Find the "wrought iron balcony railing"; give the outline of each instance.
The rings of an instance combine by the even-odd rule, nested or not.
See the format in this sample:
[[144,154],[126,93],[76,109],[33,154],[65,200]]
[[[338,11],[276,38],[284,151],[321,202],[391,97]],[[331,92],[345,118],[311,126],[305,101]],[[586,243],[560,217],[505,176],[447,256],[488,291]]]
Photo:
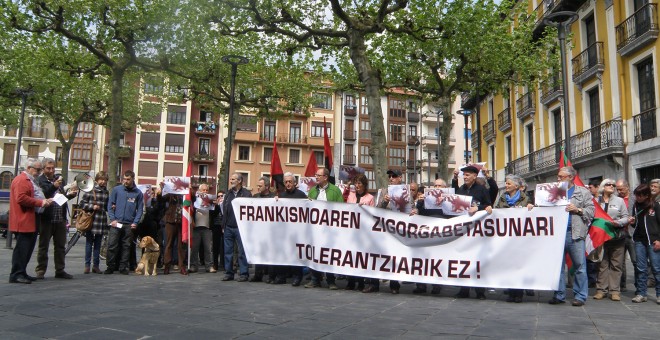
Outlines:
[[629,55],[638,49],[644,46],[648,43],[657,39],[658,34],[657,3],[647,3],[616,27],[616,40],[618,52],[623,56]]
[[510,129],[511,129],[511,108],[507,108],[498,114],[498,129],[502,132],[504,132]]

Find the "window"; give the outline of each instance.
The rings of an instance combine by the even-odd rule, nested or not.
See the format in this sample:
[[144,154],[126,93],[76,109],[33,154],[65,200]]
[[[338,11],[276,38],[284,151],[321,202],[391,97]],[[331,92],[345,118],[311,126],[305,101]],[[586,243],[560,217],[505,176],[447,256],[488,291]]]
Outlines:
[[353,95],[346,95],[345,98],[345,105],[347,109],[355,109],[356,107],[355,99]]
[[376,188],[375,174],[374,171],[365,171],[364,175],[368,178],[369,186],[367,187],[374,189],[372,188]]
[[405,149],[403,148],[389,148],[388,154],[389,156],[388,166],[401,166],[405,161]]
[[55,167],[58,168],[62,168],[63,149],[62,147],[56,147],[55,160]]
[[405,120],[406,114],[406,105],[404,101],[396,99],[391,99],[390,98],[389,117],[396,118],[404,118]]
[[249,187],[249,173],[247,172],[236,172],[239,174],[243,177],[243,181],[242,185],[245,187]]
[[139,176],[142,177],[158,177],[158,162],[150,161],[139,161],[138,166]]
[[168,108],[167,120],[167,124],[171,124],[184,125],[186,124],[186,107],[175,106],[170,105]]
[[145,151],[158,152],[160,143],[160,134],[151,132],[144,132],[144,131],[140,133],[140,151]]
[[117,166],[116,170],[115,175],[116,178],[118,183],[121,183],[122,174],[123,162],[121,159],[118,159],[117,162]]
[[236,128],[238,131],[257,132],[257,124],[256,119],[254,116],[242,115],[238,115],[238,117],[236,121],[237,126]]
[[370,139],[371,137],[371,133],[370,135],[371,130],[370,126],[370,122],[365,120],[360,120],[360,139]]
[[177,163],[165,162],[163,165],[163,176],[182,176],[183,174],[183,164],[181,163]]
[[5,165],[13,165],[15,158],[14,160],[15,155],[14,154],[16,150],[16,144],[12,144],[6,143],[4,145],[3,151],[4,149],[3,156],[3,160],[2,164]]
[[591,127],[595,127],[599,125],[601,120],[600,117],[600,112],[599,91],[597,86],[596,88],[588,92],[587,91],[588,98],[588,102],[590,115],[590,119]]
[[91,160],[92,148],[93,146],[91,142],[83,142],[81,143],[74,143],[71,148],[71,160],[70,164],[71,168],[80,169],[91,169]]
[[165,140],[165,152],[178,153],[184,153],[185,138],[185,134],[171,134],[167,133]]
[[408,104],[410,104],[410,112],[418,113],[419,112],[418,109],[418,104],[416,102],[412,102],[412,101]]
[[39,145],[29,145],[28,148],[28,152],[27,156],[31,158],[37,158],[39,154]]
[[510,135],[505,138],[505,144],[506,160],[505,158],[506,163],[510,162],[513,160],[512,151],[512,139]]
[[163,95],[164,90],[163,81],[162,79],[152,78],[150,77],[149,79],[145,79],[144,82],[144,94],[147,95],[159,95],[157,96]]
[[75,137],[77,138],[84,139],[93,139],[93,123],[83,122],[79,123],[77,132]]
[[493,99],[490,99],[488,102],[488,119],[489,121],[494,119],[494,103]]
[[301,131],[301,123],[299,122],[291,122],[290,125],[290,131],[289,142],[292,143],[300,143],[302,138]]
[[495,147],[494,145],[490,145],[489,149],[490,153],[490,164],[488,164],[488,167],[492,169],[496,169],[495,162],[496,157],[495,152]]
[[367,98],[361,98],[362,102],[361,106],[360,107],[360,115],[368,116],[368,109]]
[[10,190],[11,184],[13,177],[12,173],[8,171],[5,171],[0,174],[0,189],[6,190]]
[[469,160],[470,161],[471,161],[472,155],[472,153],[469,149],[468,151],[464,151],[464,158]]
[[655,98],[654,73],[653,62],[653,58],[649,58],[636,65],[638,74],[639,98],[640,112],[644,112],[656,107]]
[[464,138],[469,139],[471,138],[472,134],[472,133],[471,129],[467,129],[466,131],[464,128]]
[[213,119],[212,115],[213,116],[212,112],[204,111],[200,111],[200,120],[201,122],[205,122],[212,121]]
[[210,141],[212,140],[205,138],[200,138],[199,141],[199,150],[198,150],[200,155],[209,155],[210,147]]
[[404,141],[405,127],[404,125],[398,125],[392,124],[394,125],[390,125],[390,141],[392,141],[399,142]]
[[410,137],[416,137],[417,135],[417,126],[415,125],[411,125],[407,128],[409,128],[408,133]]
[[243,145],[239,145],[238,150],[238,158],[236,159],[243,161],[249,161],[250,159],[250,146]]
[[324,151],[313,151],[316,162],[318,166],[325,166],[325,162]]
[[313,96],[313,102],[312,106],[315,108],[331,110],[333,108],[332,103],[332,95],[327,93],[314,93]]
[[208,165],[204,164],[203,165],[199,165],[198,169],[198,173],[200,177],[208,177]]
[[267,141],[274,141],[276,136],[276,122],[274,121],[268,121],[268,120],[264,122],[263,135],[262,140]]
[[373,164],[373,162],[372,158],[369,154],[369,146],[361,145],[360,146],[360,163],[363,164]]
[[[311,130],[311,136],[314,137],[324,137],[323,130],[324,126],[323,122],[312,121]],[[326,124],[327,128],[328,138],[332,138],[331,133],[332,129],[331,128],[331,123]]]
[[[65,123],[61,123],[59,124],[60,130],[61,132],[64,138],[64,139],[68,139],[70,135],[70,129],[69,124]],[[57,139],[57,136],[56,137]]]
[[15,127],[5,126],[5,136],[10,137],[16,137],[17,135],[17,128]]
[[554,131],[555,138],[555,142],[559,142],[563,139],[562,134],[562,129],[561,110],[559,109],[555,109],[557,110],[552,111]]
[[301,150],[299,149],[290,149],[289,152],[289,161],[288,163],[296,164],[300,164],[300,158]]
[[262,161],[265,162],[270,162],[272,161],[273,153],[273,148],[271,147],[265,147],[263,148]]

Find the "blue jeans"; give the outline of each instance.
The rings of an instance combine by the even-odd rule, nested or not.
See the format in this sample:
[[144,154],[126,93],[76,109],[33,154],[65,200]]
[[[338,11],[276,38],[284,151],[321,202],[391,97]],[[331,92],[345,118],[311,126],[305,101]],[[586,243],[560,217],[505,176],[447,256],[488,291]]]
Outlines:
[[226,275],[232,276],[234,275],[232,261],[233,263],[234,241],[238,244],[238,252],[239,256],[238,260],[240,276],[249,276],[248,268],[248,264],[240,236],[239,229],[231,227],[226,227],[224,231],[224,259],[225,265]]
[[86,235],[85,265],[85,267],[89,267],[92,263],[92,252],[93,254],[93,266],[98,268],[100,263],[100,250],[103,238],[103,234],[93,234],[88,232]]
[[[575,272],[575,277],[573,287],[574,298],[583,302],[586,301],[588,294],[588,279],[586,269],[585,240],[581,239],[572,240],[572,234],[570,230],[568,230],[565,238],[564,256],[565,255],[567,252],[573,264],[573,268]],[[566,298],[566,275],[564,268],[566,263],[565,256],[562,257],[562,267],[558,290],[555,293],[554,297],[559,300],[564,301]]]
[[638,275],[636,275],[636,284],[638,292],[638,295],[647,296],[647,282],[648,276],[647,259],[650,260],[651,265],[651,269],[656,280],[656,296],[660,298],[660,288],[658,288],[658,284],[660,281],[660,251],[654,251],[652,245],[645,245],[641,242],[635,242],[635,249],[637,260]]

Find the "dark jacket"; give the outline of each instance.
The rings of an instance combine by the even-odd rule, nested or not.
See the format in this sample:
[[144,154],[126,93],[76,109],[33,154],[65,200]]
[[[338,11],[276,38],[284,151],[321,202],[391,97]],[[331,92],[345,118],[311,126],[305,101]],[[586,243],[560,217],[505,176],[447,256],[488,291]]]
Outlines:
[[660,203],[656,202],[655,201],[651,209],[641,209],[636,203],[633,208],[633,214],[636,218],[633,226],[635,229],[633,235],[633,240],[636,242],[640,242],[647,246],[653,244],[656,240],[660,240]]
[[305,193],[298,189],[294,188],[294,190],[290,192],[286,190],[285,190],[279,194],[279,197],[282,198],[296,198],[301,199],[307,198],[307,196]]
[[487,189],[483,186],[479,184],[475,183],[470,187],[464,184],[454,191],[459,195],[471,196],[473,204],[477,204],[478,210],[484,210],[487,206],[491,206],[492,203],[490,199],[490,195]]
[[449,218],[454,217],[445,215],[442,209],[426,209],[424,200],[418,200],[416,203],[416,209],[418,210],[418,214],[422,216],[427,216],[441,218]]
[[[67,205],[59,206],[58,204],[54,203],[44,209],[43,213],[40,214],[42,219],[60,222],[67,221]],[[53,198],[56,193],[65,194],[65,193],[62,187],[55,187],[53,183],[55,182],[50,180],[44,175],[46,174],[42,174],[36,178],[37,183],[42,190],[44,194],[45,198]],[[69,194],[65,195],[68,199],[72,199],[78,194]]]
[[230,227],[237,228],[237,223],[231,203],[235,198],[242,197],[252,197],[251,193],[246,188],[243,187],[237,192],[231,189],[226,193],[223,203],[223,213],[224,211],[223,220],[223,225],[226,227]]

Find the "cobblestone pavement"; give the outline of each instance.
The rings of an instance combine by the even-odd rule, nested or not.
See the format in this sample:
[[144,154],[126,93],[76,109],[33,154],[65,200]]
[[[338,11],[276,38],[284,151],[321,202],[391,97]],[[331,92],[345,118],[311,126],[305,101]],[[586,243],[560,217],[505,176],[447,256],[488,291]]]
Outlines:
[[[56,338],[61,339],[140,339],[155,337],[159,339],[230,338],[253,339],[271,338],[294,339],[400,338],[419,339],[429,338],[456,339],[658,339],[660,332],[660,306],[653,299],[641,304],[633,303],[632,269],[628,261],[628,292],[623,293],[621,302],[589,299],[584,307],[573,307],[568,303],[556,306],[546,304],[552,292],[542,291],[518,304],[507,303],[501,290],[488,291],[486,300],[453,298],[457,291],[456,287],[445,287],[439,295],[412,295],[413,284],[404,284],[399,295],[390,294],[388,288],[372,295],[342,290],[347,281],[337,281],[340,290],[332,291],[325,288],[306,288],[260,283],[221,282],[222,273],[197,273],[186,276],[175,274],[155,276],[83,274],[84,240],[80,240],[67,257],[67,271],[75,276],[72,280],[54,279],[52,252],[46,279],[29,285],[8,283],[12,250],[0,248],[0,275],[4,278],[0,286],[0,339]],[[32,276],[36,258],[36,251],[27,270]],[[649,298],[655,295],[654,289],[649,289]]]

